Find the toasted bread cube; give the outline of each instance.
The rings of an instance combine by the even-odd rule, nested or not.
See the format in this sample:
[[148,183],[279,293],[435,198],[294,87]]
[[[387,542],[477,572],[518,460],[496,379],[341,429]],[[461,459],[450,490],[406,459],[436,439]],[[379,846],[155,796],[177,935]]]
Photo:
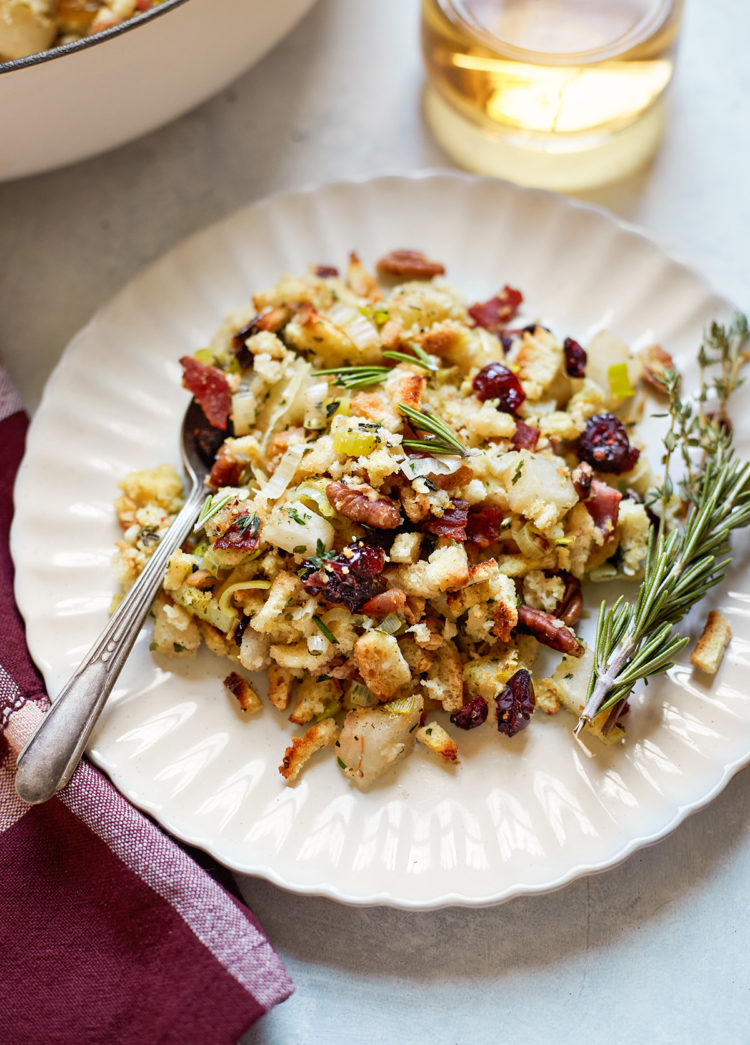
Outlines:
[[335,720],[331,718],[311,726],[301,738],[297,737],[293,738],[291,745],[286,749],[282,763],[279,767],[279,771],[288,784],[294,783],[303,767],[316,751],[334,744],[338,732]]
[[308,722],[327,711],[333,705],[340,702],[340,688],[335,679],[318,679],[309,675],[297,686],[297,699],[292,713],[289,717],[290,721],[300,725]]
[[223,684],[226,690],[236,698],[240,706],[241,711],[245,713],[254,713],[262,709],[262,702],[248,682],[242,678],[235,672],[232,672],[224,679]]
[[446,712],[453,712],[459,710],[463,704],[463,664],[460,653],[452,641],[446,641],[439,647],[435,659],[428,670],[426,679],[421,683],[429,697],[439,701]]
[[709,614],[703,631],[690,658],[692,665],[705,673],[712,675],[716,674],[721,663],[725,651],[732,637],[731,628],[726,618],[716,610],[711,610]]
[[392,544],[389,556],[391,562],[410,565],[418,562],[423,534],[415,532],[406,532],[398,534]]
[[396,637],[374,630],[364,634],[358,639],[354,650],[357,666],[366,686],[381,700],[389,700],[394,697],[400,688],[411,681],[411,673],[408,665],[401,652]]
[[268,697],[270,702],[279,710],[283,710],[287,707],[295,678],[292,672],[278,665],[275,661],[271,661],[268,668],[269,688]]
[[454,764],[459,763],[457,745],[444,728],[436,722],[431,722],[417,730],[416,739],[446,762]]

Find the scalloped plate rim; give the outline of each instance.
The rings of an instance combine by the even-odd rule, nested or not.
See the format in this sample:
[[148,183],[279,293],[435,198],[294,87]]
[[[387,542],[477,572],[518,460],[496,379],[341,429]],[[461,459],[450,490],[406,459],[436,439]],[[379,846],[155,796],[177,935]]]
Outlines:
[[[631,837],[615,853],[597,861],[575,863],[564,872],[543,883],[515,883],[489,895],[468,896],[457,891],[434,894],[422,900],[394,896],[391,890],[353,895],[329,883],[293,883],[269,864],[251,865],[234,860],[228,866],[239,873],[265,878],[281,888],[303,895],[320,896],[354,906],[386,905],[404,909],[425,910],[451,906],[483,907],[500,903],[519,895],[534,895],[558,890],[581,876],[603,872],[619,864],[635,851],[656,843],[669,834],[691,813],[705,806],[722,791],[732,777],[750,761],[750,750],[724,765],[714,764],[719,777],[699,798],[674,806],[674,812],[667,822],[653,831]],[[184,238],[172,248],[135,273],[133,280],[144,278],[172,253],[229,224],[243,214],[279,206],[286,200],[312,196],[324,190],[334,190],[340,186],[368,186],[380,182],[413,182],[442,179],[448,182],[483,183],[498,186],[498,190],[530,197],[551,198],[575,211],[594,214],[607,224],[635,238],[672,265],[679,267],[702,285],[707,294],[719,300],[728,308],[733,307],[692,263],[670,249],[665,248],[646,231],[595,204],[558,196],[545,190],[528,188],[447,169],[438,168],[404,174],[387,172],[373,176],[350,178],[278,192],[248,204]],[[221,862],[227,861],[213,841],[180,821],[180,816],[124,784],[120,790],[135,805],[152,815],[168,830],[189,844],[199,846]],[[40,407],[42,413],[53,401],[57,385],[66,369],[71,349],[79,339],[84,337],[95,320],[95,315],[72,339],[55,368],[45,388]],[[95,747],[90,752],[91,759],[105,771],[117,787],[122,774],[106,755]],[[19,561],[16,573],[16,596],[20,607],[28,607],[23,563]],[[45,674],[54,669],[31,629],[30,645]],[[97,312],[105,311],[128,292],[132,279]],[[15,562],[18,548],[18,529],[15,516],[11,535],[11,550]],[[33,448],[36,430],[32,421],[28,446]]]

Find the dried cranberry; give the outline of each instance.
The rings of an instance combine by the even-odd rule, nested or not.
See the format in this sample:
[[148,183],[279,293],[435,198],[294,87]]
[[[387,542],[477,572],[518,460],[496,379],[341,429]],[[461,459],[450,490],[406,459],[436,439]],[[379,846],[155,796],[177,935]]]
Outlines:
[[476,509],[472,509],[468,515],[466,529],[468,539],[483,551],[498,539],[504,515],[501,508],[493,506],[486,506]]
[[466,527],[468,512],[468,502],[454,498],[450,508],[446,509],[441,517],[430,515],[423,524],[423,528],[434,535],[451,538],[458,541],[467,541]]
[[233,632],[233,640],[238,647],[241,646],[244,633],[249,623],[250,619],[249,617],[243,614],[238,619]]
[[481,369],[474,379],[472,386],[477,397],[482,401],[493,399],[498,399],[500,408],[508,412],[515,414],[527,397],[518,378],[509,368],[498,362],[492,362]]
[[598,470],[619,474],[629,471],[634,467],[640,455],[639,450],[630,445],[626,429],[622,422],[611,413],[595,415],[587,423],[577,443],[577,450],[579,458],[586,461]]
[[260,316],[256,315],[248,324],[232,336],[232,346],[234,354],[240,365],[244,369],[251,369],[254,364],[254,356],[247,347],[245,343],[248,338],[258,332]]
[[533,451],[536,447],[541,431],[537,428],[526,424],[522,421],[518,421],[516,430],[511,440],[512,445],[518,449],[527,449]]
[[461,729],[468,730],[475,728],[485,722],[488,714],[488,705],[484,698],[480,695],[476,695],[470,701],[457,711],[450,715],[450,721]]
[[535,707],[535,696],[530,674],[527,669],[520,669],[510,678],[502,691],[495,699],[497,714],[498,731],[510,737],[519,732],[527,726]]
[[568,336],[564,341],[565,365],[566,371],[569,377],[574,378],[583,378],[585,375],[585,369],[587,361],[587,353],[579,343]]
[[335,277],[339,277],[339,272],[337,267],[329,265],[319,265],[315,267],[315,275],[320,278]]
[[356,540],[339,554],[329,560],[307,559],[303,565],[301,573],[303,586],[309,594],[318,595],[333,603],[342,603],[354,613],[370,599],[384,591],[387,585],[381,574],[386,560],[385,552],[380,548]]
[[515,315],[523,300],[523,294],[518,290],[506,285],[500,293],[487,301],[482,303],[476,303],[468,309],[468,313],[477,325],[497,334]]

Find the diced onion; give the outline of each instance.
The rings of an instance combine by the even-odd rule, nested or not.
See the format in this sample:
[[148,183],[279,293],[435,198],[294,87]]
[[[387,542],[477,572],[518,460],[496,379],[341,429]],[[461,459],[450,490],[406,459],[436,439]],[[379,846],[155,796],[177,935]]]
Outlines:
[[264,434],[261,447],[264,450],[273,433],[285,416],[297,407],[297,402],[302,384],[310,377],[311,369],[310,365],[303,360],[298,358],[293,366],[289,381],[284,385],[278,384],[273,390],[269,399],[269,403],[273,403],[268,418],[260,418],[263,422]]
[[546,553],[546,548],[540,537],[532,525],[527,522],[513,536],[521,553],[525,558],[534,559],[538,559],[543,558]]
[[405,623],[405,618],[400,614],[396,612],[391,612],[383,619],[379,626],[378,630],[388,635],[394,635],[400,630]]
[[297,499],[304,501],[312,501],[315,509],[322,515],[327,518],[332,518],[335,514],[335,510],[331,505],[326,495],[325,491],[327,484],[327,480],[309,480],[303,482],[297,486],[294,492]]
[[281,458],[271,478],[260,491],[258,497],[266,501],[278,499],[285,491],[293,479],[306,448],[305,444],[299,443],[291,445]]
[[326,379],[316,382],[309,386],[305,394],[306,409],[303,423],[305,428],[312,429],[323,429],[326,425],[326,418],[325,403],[328,396],[328,383]]
[[307,646],[310,653],[315,654],[321,654],[326,652],[329,644],[327,639],[321,634],[318,633],[310,635],[307,639]]
[[421,458],[410,458],[401,464],[401,471],[407,478],[412,479],[430,474],[439,475],[446,475],[455,473],[462,465],[461,458],[452,458],[432,456]]
[[376,705],[378,702],[374,694],[362,683],[354,681],[351,686],[348,692],[348,701],[352,706],[359,707],[370,707]]
[[237,392],[232,397],[232,406],[231,413],[235,435],[240,436],[248,434],[255,423],[257,410],[257,405],[254,393],[250,391]]

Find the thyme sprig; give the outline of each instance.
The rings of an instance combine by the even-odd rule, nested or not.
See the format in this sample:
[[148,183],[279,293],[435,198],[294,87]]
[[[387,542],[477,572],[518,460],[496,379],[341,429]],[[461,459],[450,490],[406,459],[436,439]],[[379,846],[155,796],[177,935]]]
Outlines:
[[[601,603],[594,646],[594,666],[589,683],[586,703],[575,730],[576,734],[599,713],[610,710],[609,724],[614,723],[621,706],[637,681],[667,671],[689,639],[674,629],[686,613],[722,580],[729,561],[730,532],[750,524],[750,464],[735,457],[727,411],[728,400],[741,382],[739,375],[742,364],[747,360],[748,326],[746,316],[738,314],[729,328],[713,323],[699,350],[700,388],[695,404],[681,397],[679,375],[673,368],[665,372],[663,382],[669,398],[669,428],[664,440],[664,479],[649,500],[661,504],[661,519],[650,537],[642,585],[635,603],[627,602],[622,595],[611,608]],[[676,498],[669,467],[678,449],[685,471],[678,488],[685,511],[683,521],[670,530],[669,521]],[[708,372],[718,366],[719,375],[713,378]]]
[[470,453],[461,441],[451,430],[441,418],[434,414],[428,414],[410,407],[399,402],[398,409],[410,422],[414,428],[427,433],[432,437],[421,440],[404,440],[402,445],[406,448],[433,453],[466,457]]

